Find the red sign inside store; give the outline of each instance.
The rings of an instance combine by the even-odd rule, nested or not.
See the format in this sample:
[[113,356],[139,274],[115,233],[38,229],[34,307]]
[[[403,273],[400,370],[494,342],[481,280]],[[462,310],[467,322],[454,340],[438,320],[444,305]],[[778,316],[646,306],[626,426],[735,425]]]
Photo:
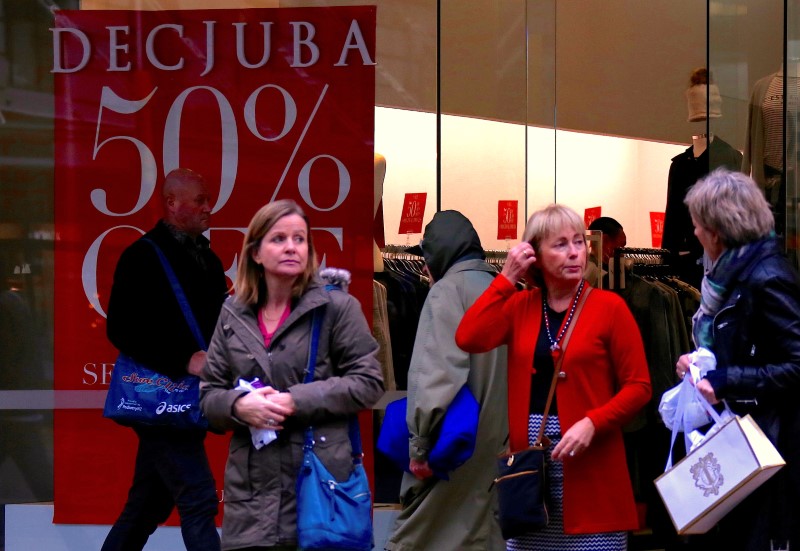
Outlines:
[[498,224],[497,239],[516,239],[518,232],[518,201],[514,200],[500,200],[498,203]]
[[422,233],[422,226],[427,193],[405,193],[399,229],[398,233],[402,234],[417,233]]
[[587,228],[596,219],[601,217],[601,213],[602,207],[598,206],[596,207],[586,208],[584,215],[584,223]]
[[[210,186],[213,208],[209,239],[232,281],[246,225],[257,209],[269,201],[288,197],[297,201],[309,216],[319,257],[326,265],[349,269],[353,274],[352,292],[371,313],[375,43],[375,6],[326,8],[152,11],[56,11],[53,38],[55,86],[56,269],[55,382],[56,390],[106,390],[117,352],[105,337],[105,313],[115,264],[122,250],[155,224],[161,214],[158,184],[175,167],[188,167],[204,175]],[[102,418],[100,409],[55,411],[55,522],[107,524],[113,522],[126,498],[135,452],[134,433]],[[220,491],[227,438],[209,435],[209,451]]]
[[661,248],[663,235],[665,215],[665,212],[650,212],[652,246],[656,248]]

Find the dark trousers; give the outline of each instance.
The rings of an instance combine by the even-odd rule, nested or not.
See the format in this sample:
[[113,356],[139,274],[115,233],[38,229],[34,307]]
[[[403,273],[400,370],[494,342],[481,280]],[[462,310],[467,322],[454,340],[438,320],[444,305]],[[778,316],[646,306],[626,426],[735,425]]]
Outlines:
[[220,542],[214,519],[218,511],[218,502],[214,481],[204,447],[205,432],[181,430],[157,427],[135,428],[139,441],[133,480],[124,509],[107,536],[101,551],[141,551],[158,525],[166,521],[175,506],[180,516],[182,537],[187,551],[220,551]]

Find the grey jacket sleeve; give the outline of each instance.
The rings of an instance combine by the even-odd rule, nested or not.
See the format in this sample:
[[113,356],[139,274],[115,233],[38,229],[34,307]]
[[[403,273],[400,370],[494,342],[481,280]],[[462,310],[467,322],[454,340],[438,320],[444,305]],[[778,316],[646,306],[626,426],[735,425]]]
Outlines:
[[233,380],[234,375],[233,362],[229,348],[229,342],[226,338],[223,328],[226,324],[226,319],[229,315],[223,307],[209,347],[205,372],[205,379],[201,384],[201,409],[208,419],[212,428],[221,431],[230,430],[243,425],[233,417],[233,403],[247,391],[233,390],[235,384]]
[[467,381],[469,374],[469,354],[458,347],[455,342],[455,333],[464,313],[463,300],[457,287],[444,278],[430,289],[422,310],[409,370],[408,401],[406,420],[411,434],[409,445],[410,459],[427,460],[428,454],[434,443],[433,437],[455,395]]

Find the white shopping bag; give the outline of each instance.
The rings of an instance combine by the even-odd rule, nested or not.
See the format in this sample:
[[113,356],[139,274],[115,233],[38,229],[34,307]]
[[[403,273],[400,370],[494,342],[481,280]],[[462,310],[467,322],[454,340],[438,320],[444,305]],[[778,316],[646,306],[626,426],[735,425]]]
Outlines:
[[[672,467],[670,454],[666,472],[654,481],[668,511],[678,534],[704,534],[746,497],[784,466],[785,462],[774,446],[749,415],[742,417],[730,415],[722,417],[709,404],[709,414],[715,419],[715,426],[700,443],[695,445],[683,459]],[[677,432],[673,429],[673,444]]]

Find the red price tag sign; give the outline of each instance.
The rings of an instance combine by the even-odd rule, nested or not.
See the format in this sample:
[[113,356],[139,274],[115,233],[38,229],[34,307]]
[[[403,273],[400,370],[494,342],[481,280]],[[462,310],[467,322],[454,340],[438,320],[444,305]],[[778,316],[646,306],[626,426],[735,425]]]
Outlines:
[[[183,166],[202,174],[208,183],[212,208],[210,228],[206,234],[232,281],[244,233],[252,215],[266,202],[287,198],[297,201],[309,217],[317,255],[322,264],[349,269],[354,277],[350,290],[371,313],[372,289],[372,244],[362,236],[372,234],[375,65],[375,6],[351,7],[150,11],[102,10],[57,10],[52,31],[55,98],[55,222],[58,238],[55,245],[55,390],[106,390],[117,352],[106,338],[105,314],[115,266],[123,249],[151,228],[162,214],[159,185],[172,169]],[[55,410],[55,522],[109,524],[125,499],[133,458],[119,429],[96,410]]]
[[593,207],[585,209],[584,218],[584,223],[587,228],[596,219],[601,217],[601,206],[596,206],[598,207]]
[[514,200],[500,200],[498,203],[498,224],[497,239],[516,239],[518,232],[518,201]]
[[652,246],[656,248],[661,248],[663,235],[665,214],[664,212],[650,212]]
[[427,193],[405,193],[399,229],[399,234],[422,233],[422,226]]

